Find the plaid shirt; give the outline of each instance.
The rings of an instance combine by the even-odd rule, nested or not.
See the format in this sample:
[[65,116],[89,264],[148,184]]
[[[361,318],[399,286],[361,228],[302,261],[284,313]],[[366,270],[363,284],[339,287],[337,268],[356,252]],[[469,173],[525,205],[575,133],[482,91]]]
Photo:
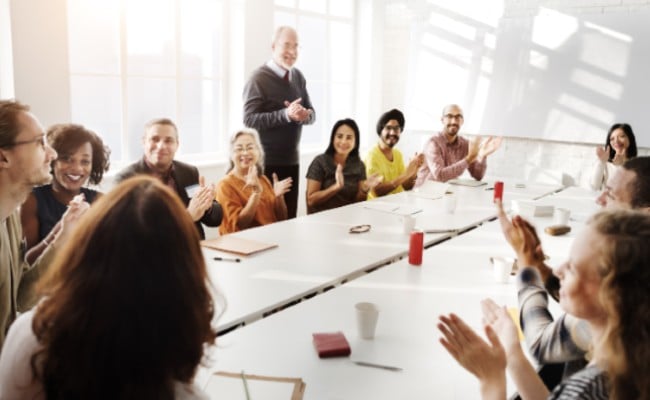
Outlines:
[[431,137],[426,143],[423,150],[425,157],[425,162],[420,168],[418,172],[415,187],[421,186],[425,181],[429,180],[445,182],[449,180],[457,178],[467,169],[471,176],[477,180],[481,180],[486,172],[487,165],[486,158],[480,162],[474,161],[469,165],[465,159],[468,153],[469,145],[469,140],[459,136],[453,143],[449,143],[444,133],[440,131],[438,134]]
[[591,334],[587,322],[564,313],[554,321],[548,309],[548,296],[537,270],[531,267],[525,267],[519,274],[517,280],[521,327],[531,354],[540,364],[557,363],[566,363],[564,375],[567,376],[584,367],[586,363],[585,358],[591,342]]

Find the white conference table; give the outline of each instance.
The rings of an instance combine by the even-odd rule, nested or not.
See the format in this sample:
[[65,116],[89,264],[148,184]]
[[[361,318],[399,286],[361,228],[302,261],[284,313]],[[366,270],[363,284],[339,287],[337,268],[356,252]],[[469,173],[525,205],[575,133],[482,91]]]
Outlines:
[[[237,237],[278,244],[278,247],[247,257],[241,257],[238,263],[212,260],[214,256],[233,257],[225,253],[204,249],[210,275],[227,302],[225,310],[215,322],[218,331],[223,333],[244,323],[250,323],[273,311],[357,277],[366,272],[400,259],[407,254],[409,237],[403,232],[401,216],[368,208],[369,202],[362,202],[315,214],[235,233]],[[485,191],[485,186],[475,188],[455,186],[459,200],[458,208],[454,214],[445,213],[441,200],[431,200],[405,193],[385,197],[380,200],[421,210],[417,215],[417,226],[430,227],[434,220],[438,227],[455,231],[425,234],[425,246],[431,246],[494,218],[496,214],[492,201],[492,191]],[[530,198],[557,191],[560,187],[548,185],[532,185],[509,192],[507,184],[504,195],[519,198]],[[370,223],[371,227],[369,232],[358,234],[349,234],[349,227]],[[217,305],[223,312],[223,306]]]
[[[513,276],[507,284],[495,283],[489,259],[493,255],[512,256],[512,251],[502,235],[499,221],[491,221],[463,234],[425,250],[422,267],[411,266],[405,259],[390,264],[295,306],[219,338],[213,353],[214,364],[201,370],[197,377],[197,383],[202,386],[214,370],[285,377],[300,377],[307,383],[304,399],[392,399],[397,398],[420,399],[440,398],[447,399],[476,399],[480,397],[478,383],[472,375],[457,365],[438,342],[439,335],[435,327],[437,315],[455,312],[477,330],[481,329],[480,300],[489,297],[508,307],[516,307],[517,301]],[[349,358],[318,359],[312,344],[311,333],[342,331],[350,343],[353,352]],[[376,338],[369,341],[358,338],[353,305],[361,300],[377,303],[381,309]],[[544,248],[552,254],[551,259],[566,257],[574,235],[554,236],[540,235]],[[396,372],[357,366],[350,360],[360,360],[401,367],[404,371]],[[534,218],[532,223],[544,225],[549,218]],[[509,394],[515,390],[510,384]],[[571,221],[576,228],[581,224]],[[555,305],[552,311],[559,312]]]
[[[455,254],[453,258],[440,258],[431,256],[441,254],[437,249],[452,243],[455,239],[426,250],[422,267],[412,267],[404,260],[390,265],[268,317],[218,338],[212,357],[214,362],[210,369],[202,369],[195,380],[200,386],[205,383],[211,371],[225,371],[274,376],[301,377],[306,383],[304,399],[432,399],[468,399],[479,398],[479,385],[474,377],[457,365],[438,342],[439,335],[435,326],[438,315],[451,312],[459,313],[473,328],[481,329],[480,299],[491,297],[501,304],[517,305],[514,284],[495,284],[487,267],[471,261],[458,263],[465,255]],[[342,331],[350,343],[353,352],[349,358],[319,359],[312,345],[312,333]],[[354,304],[361,301],[370,301],[378,304],[381,310],[375,340],[362,340],[357,337]],[[394,372],[355,365],[349,360],[360,360],[401,367],[404,371]]]

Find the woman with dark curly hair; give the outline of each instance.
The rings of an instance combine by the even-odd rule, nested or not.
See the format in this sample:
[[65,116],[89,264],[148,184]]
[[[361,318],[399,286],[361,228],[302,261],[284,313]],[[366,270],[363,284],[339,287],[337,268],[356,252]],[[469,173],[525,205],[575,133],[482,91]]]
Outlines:
[[137,176],[126,180],[96,202],[82,218],[72,236],[62,247],[40,285],[41,302],[33,309],[21,315],[10,328],[0,359],[0,399],[171,399],[200,400],[208,397],[192,383],[205,350],[215,342],[216,334],[211,325],[214,313],[213,294],[195,225],[177,194],[153,177]]
[[[70,124],[58,124],[49,128],[46,135],[48,143],[58,154],[57,158],[51,165],[52,183],[35,188],[21,208],[21,220],[26,239],[27,249],[44,247],[53,240],[58,231],[58,224],[69,203],[78,195],[83,194],[85,202],[92,203],[101,193],[85,187],[87,183],[98,185],[101,181],[104,173],[108,170],[110,152],[98,135],[80,125]],[[30,253],[30,260],[41,252],[36,249]]]

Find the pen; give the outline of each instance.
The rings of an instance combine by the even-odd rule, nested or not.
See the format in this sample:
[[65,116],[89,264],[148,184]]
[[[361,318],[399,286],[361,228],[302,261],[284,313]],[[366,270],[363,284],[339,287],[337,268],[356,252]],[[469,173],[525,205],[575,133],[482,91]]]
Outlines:
[[240,262],[241,260],[240,258],[236,258],[220,257],[214,257],[212,258],[216,261],[225,261],[236,262]]
[[384,369],[392,371],[402,371],[402,368],[398,367],[382,365],[378,364],[361,361],[352,361],[357,365],[361,366],[370,367]]
[[486,190],[484,191],[489,191],[494,190],[494,187],[489,187],[484,189]]
[[242,369],[241,373],[241,377],[243,382],[246,398],[248,400],[250,400],[250,395],[246,377],[244,372]]

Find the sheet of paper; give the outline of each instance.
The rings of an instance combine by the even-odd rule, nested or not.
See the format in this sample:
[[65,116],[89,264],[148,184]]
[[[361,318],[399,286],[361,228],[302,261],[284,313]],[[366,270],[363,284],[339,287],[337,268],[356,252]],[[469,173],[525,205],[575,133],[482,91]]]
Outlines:
[[442,198],[449,188],[449,184],[440,182],[430,181],[425,181],[420,187],[413,189],[410,193],[416,196],[425,198],[430,199],[437,199]]
[[362,206],[367,209],[399,215],[412,215],[417,213],[422,212],[422,208],[413,205],[385,202],[374,200],[363,203],[365,204]]

